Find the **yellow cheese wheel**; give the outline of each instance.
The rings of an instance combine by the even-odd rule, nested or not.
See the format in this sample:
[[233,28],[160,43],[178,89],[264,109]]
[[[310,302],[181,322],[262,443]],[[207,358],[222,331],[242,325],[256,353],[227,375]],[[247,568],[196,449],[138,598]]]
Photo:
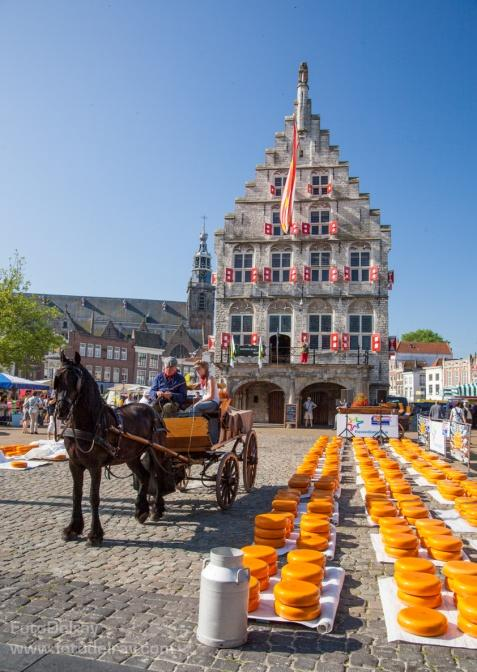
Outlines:
[[291,488],[280,488],[277,492],[276,494],[277,496],[283,493],[283,494],[292,496],[296,498],[297,502],[301,501],[300,500],[301,494],[300,490]]
[[384,547],[385,553],[391,557],[395,558],[410,557],[418,557],[418,548],[410,549],[404,549],[394,548],[390,546],[385,545]]
[[308,621],[316,619],[320,615],[321,609],[319,604],[312,607],[291,607],[282,603],[278,600],[275,600],[274,607],[277,615],[286,620],[298,622],[303,621]]
[[275,599],[288,606],[297,607],[307,607],[316,606],[319,601],[319,588],[314,584],[309,582],[297,580],[283,580],[275,584],[273,591]]
[[[460,630],[466,634],[471,636],[477,639],[477,624],[472,622],[465,618],[465,616],[459,611],[457,618],[457,625]],[[460,608],[460,601],[459,606]]]
[[243,559],[243,566],[249,569],[251,577],[256,577],[258,580],[269,577],[269,566],[267,562],[258,558],[249,557],[245,556]]
[[442,569],[443,574],[448,578],[456,578],[463,575],[477,575],[477,562],[458,560],[460,561],[452,561],[445,564]]
[[423,572],[431,574],[435,574],[435,567],[433,563],[429,560],[424,558],[402,558],[396,560],[394,567],[394,573],[403,572],[408,572],[412,571],[417,572]]
[[461,551],[463,545],[461,540],[451,535],[430,535],[426,536],[426,540],[428,547],[434,550],[444,551],[449,552],[456,552]]
[[383,482],[378,481],[374,482],[368,481],[369,482],[365,482],[365,486],[366,492],[371,493],[386,493],[387,489],[387,485]]
[[324,536],[328,536],[330,532],[330,525],[328,521],[308,517],[306,513],[301,517],[300,524],[300,529],[303,531],[310,532],[318,534],[322,534]]
[[257,610],[260,604],[260,596],[256,597],[258,598],[253,598],[251,601],[249,598],[248,607],[248,613],[253,612]]
[[408,526],[406,519],[402,517],[384,517],[379,519],[379,525],[384,529],[392,529],[395,527],[404,525]]
[[260,592],[259,581],[255,576],[250,576],[249,581],[249,600],[259,596]]
[[453,583],[454,590],[457,595],[465,597],[477,596],[477,576],[468,574],[458,576],[452,579]]
[[287,563],[298,562],[303,562],[315,564],[319,566],[324,569],[326,561],[326,557],[322,551],[315,550],[309,549],[295,549],[288,552],[287,557]]
[[403,609],[399,612],[397,617],[398,623],[402,629],[415,635],[426,637],[438,637],[444,635],[447,630],[447,619],[444,614],[427,607],[408,607]]
[[421,597],[408,594],[403,591],[397,590],[397,595],[400,600],[409,606],[427,607],[432,609],[440,607],[442,603],[442,597],[440,593],[434,596]]
[[255,516],[255,525],[262,528],[269,529],[279,529],[283,530],[287,524],[287,517],[281,513],[263,513]]
[[411,487],[408,483],[402,482],[404,483],[391,483],[390,486],[392,494],[394,495],[398,493],[410,493],[412,492]]
[[477,596],[468,596],[459,598],[458,607],[459,612],[465,619],[471,623],[477,624]]
[[254,536],[254,540],[255,544],[260,545],[268,545],[276,549],[281,548],[285,545],[286,541],[285,536],[279,539],[266,539],[259,536],[255,533]]
[[438,577],[430,573],[410,571],[410,572],[396,574],[394,578],[399,590],[400,590],[408,594],[422,597],[433,596],[441,592],[441,582]]
[[254,531],[255,535],[261,538],[273,540],[274,539],[283,539],[284,533],[282,529],[266,529],[256,526],[255,525]]
[[26,461],[22,460],[12,460],[10,463],[11,466],[15,468],[24,468],[28,467],[28,463]]
[[276,511],[287,511],[297,513],[297,503],[295,500],[287,499],[280,500],[275,498],[272,502],[272,508]]
[[418,540],[415,534],[411,533],[400,533],[392,531],[390,532],[382,532],[382,534],[385,545],[400,549],[413,549],[418,547]]
[[332,515],[331,514],[333,510],[333,505],[331,501],[325,500],[321,500],[317,499],[319,500],[314,500],[310,501],[307,505],[307,511],[310,513],[320,513],[328,515]]
[[416,529],[419,534],[426,531],[431,531],[437,528],[446,528],[445,522],[434,518],[428,518],[426,519],[421,519],[416,522]]
[[428,545],[428,538],[434,536],[448,536],[453,537],[452,531],[448,527],[444,526],[440,527],[436,526],[432,526],[431,528],[425,529],[427,528],[421,529],[420,534],[421,539],[426,541],[426,545]]
[[278,490],[275,494],[274,499],[279,500],[292,500],[299,504],[301,496],[300,493],[296,494],[296,491],[288,490]]
[[333,502],[333,493],[329,491],[325,490],[314,490],[311,494],[311,498],[309,498],[313,501],[318,500],[325,500],[331,502]]
[[404,502],[415,503],[419,503],[422,501],[420,497],[418,495],[410,494],[405,493],[401,494],[398,493],[394,498],[398,503]]
[[459,560],[462,558],[462,551],[455,552],[451,552],[441,551],[436,549],[428,548],[427,551],[430,557],[436,560],[445,562]]
[[266,544],[261,545],[250,545],[242,547],[241,549],[245,557],[255,557],[263,560],[269,564],[277,563],[278,557],[276,550],[272,547]]
[[281,573],[282,580],[293,580],[308,581],[318,586],[320,586],[322,582],[324,574],[323,570],[319,565],[305,562],[296,561],[294,562],[290,562],[282,567],[282,575]]
[[387,528],[381,526],[379,521],[383,520],[382,518],[378,519],[378,523],[380,526],[380,532],[383,539],[388,539],[386,538],[392,539],[393,534],[401,534],[405,533],[409,534],[414,534],[412,529],[410,525],[406,522],[405,524]]
[[329,542],[327,537],[320,535],[312,533],[305,532],[301,532],[297,540],[297,548],[310,548],[315,550],[324,551],[328,548]]

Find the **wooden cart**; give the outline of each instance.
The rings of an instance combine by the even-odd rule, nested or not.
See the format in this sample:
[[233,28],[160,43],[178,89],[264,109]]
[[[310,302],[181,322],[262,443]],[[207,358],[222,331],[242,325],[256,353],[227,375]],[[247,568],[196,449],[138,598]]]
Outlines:
[[237,495],[240,482],[240,462],[241,466],[243,487],[247,493],[252,489],[256,477],[258,461],[258,447],[256,434],[253,428],[253,411],[240,411],[230,408],[228,401],[223,401],[217,419],[220,424],[220,438],[218,443],[212,444],[209,434],[208,417],[185,417],[165,418],[164,422],[167,432],[163,436],[160,444],[150,444],[158,451],[169,456],[173,472],[180,475],[176,480],[176,488],[182,492],[186,490],[189,482],[200,481],[204,486],[215,490],[216,499],[220,508],[224,510],[231,507]]

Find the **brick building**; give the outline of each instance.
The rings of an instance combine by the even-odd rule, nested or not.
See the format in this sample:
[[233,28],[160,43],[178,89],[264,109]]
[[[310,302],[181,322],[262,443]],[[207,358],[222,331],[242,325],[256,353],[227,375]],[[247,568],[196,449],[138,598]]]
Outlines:
[[[390,227],[380,223],[380,210],[370,208],[369,194],[360,192],[358,178],[349,176],[348,162],[340,160],[338,146],[330,144],[329,131],[322,128],[319,115],[313,114],[308,93],[308,68],[304,63],[300,66],[294,115],[285,117],[285,130],[275,134],[275,146],[265,151],[265,162],[257,166],[254,180],[246,183],[244,196],[236,199],[234,212],[225,216],[224,228],[215,233],[217,267],[215,363],[226,375],[236,405],[254,409],[258,420],[283,422],[283,403],[300,403],[309,395],[318,403],[314,422],[326,425],[332,423],[337,399],[347,390],[352,394],[363,392],[373,401],[387,392],[388,381],[388,257],[391,241]],[[290,162],[294,123],[295,119],[299,138],[295,200],[294,227],[290,234],[283,235],[280,225],[280,201]],[[237,359],[233,369],[228,366],[228,344],[232,338],[236,344]],[[310,344],[309,364],[300,364],[300,351],[305,340]],[[257,344],[261,338],[265,348],[263,367],[257,368]]]

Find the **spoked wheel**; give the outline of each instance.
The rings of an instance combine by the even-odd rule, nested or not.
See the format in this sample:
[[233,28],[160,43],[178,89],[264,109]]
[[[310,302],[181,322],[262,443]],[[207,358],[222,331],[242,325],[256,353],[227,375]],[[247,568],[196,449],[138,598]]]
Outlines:
[[239,464],[238,459],[234,453],[226,453],[220,460],[216,477],[216,496],[217,502],[221,509],[225,510],[231,507],[237,495],[239,484]]
[[191,465],[181,465],[182,468],[183,466],[184,472],[184,477],[177,483],[176,488],[181,492],[185,492],[189,483],[191,475],[192,468]]
[[256,434],[252,429],[246,436],[245,443],[242,454],[243,482],[244,488],[246,492],[250,492],[253,487],[256,477],[258,461],[258,447]]

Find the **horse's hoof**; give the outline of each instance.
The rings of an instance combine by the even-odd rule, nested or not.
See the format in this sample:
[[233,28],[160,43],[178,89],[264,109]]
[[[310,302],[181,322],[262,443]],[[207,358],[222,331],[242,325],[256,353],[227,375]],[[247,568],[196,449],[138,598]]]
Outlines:
[[64,541],[73,541],[78,539],[78,533],[71,529],[67,527],[67,528],[64,529],[62,533],[62,537]]
[[156,511],[152,513],[151,520],[154,522],[158,522],[163,516],[163,512],[160,512]]
[[138,514],[136,516],[137,521],[141,524],[144,524],[148,518],[149,516],[149,512],[145,511]]
[[88,536],[87,541],[87,545],[93,547],[99,547],[102,545],[103,539],[102,537],[98,537]]

